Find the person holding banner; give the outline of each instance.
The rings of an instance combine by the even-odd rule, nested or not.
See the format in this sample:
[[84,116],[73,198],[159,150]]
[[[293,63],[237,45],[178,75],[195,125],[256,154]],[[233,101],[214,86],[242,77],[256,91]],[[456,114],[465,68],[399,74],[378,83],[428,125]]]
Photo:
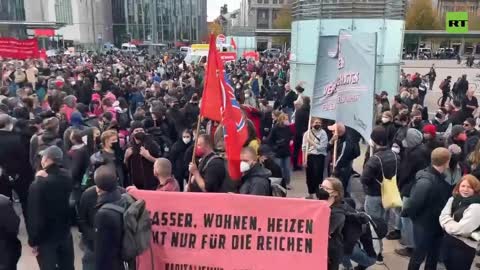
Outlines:
[[265,196],[271,196],[272,192],[271,189],[269,177],[271,176],[271,172],[265,168],[258,162],[257,151],[250,147],[246,147],[242,149],[240,159],[241,157],[240,170],[243,175],[241,180],[242,184],[239,191],[240,194],[256,195]]
[[337,144],[336,153],[333,154],[333,158],[336,158],[333,161],[333,174],[341,180],[344,188],[345,188],[345,196],[349,197],[347,190],[350,178],[353,172],[353,160],[359,156],[360,156],[360,149],[358,143],[355,143],[351,135],[347,133],[347,130],[344,124],[340,123],[337,123],[328,127],[329,130],[335,132],[329,142],[328,149],[330,151],[333,153],[334,149],[334,145]]

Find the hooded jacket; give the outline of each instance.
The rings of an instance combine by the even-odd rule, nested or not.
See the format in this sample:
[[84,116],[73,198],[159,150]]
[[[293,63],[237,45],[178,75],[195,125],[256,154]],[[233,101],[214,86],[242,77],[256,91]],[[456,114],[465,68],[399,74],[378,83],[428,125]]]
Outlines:
[[402,196],[409,197],[411,188],[415,182],[415,176],[419,171],[424,169],[429,166],[430,162],[430,158],[427,147],[423,144],[420,144],[413,147],[404,149],[402,153],[401,161],[398,173],[398,186],[400,190]]
[[14,269],[21,254],[21,242],[19,241],[17,236],[19,231],[20,219],[17,215],[9,198],[8,198],[0,194],[0,220],[2,220],[0,227],[0,250],[3,250],[0,253],[0,269]]
[[257,163],[250,170],[246,172],[242,178],[242,184],[239,191],[240,194],[254,195],[267,196],[271,196],[271,189],[269,177],[271,176],[271,172],[263,167]]

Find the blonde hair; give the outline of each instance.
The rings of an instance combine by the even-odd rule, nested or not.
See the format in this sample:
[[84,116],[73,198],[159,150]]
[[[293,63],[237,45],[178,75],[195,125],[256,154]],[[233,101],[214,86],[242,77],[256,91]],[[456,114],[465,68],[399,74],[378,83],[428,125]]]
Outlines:
[[288,115],[284,113],[282,113],[278,116],[277,121],[277,125],[281,126],[283,127],[284,125],[285,127],[284,122],[289,120]]
[[101,142],[104,146],[106,142],[106,141],[111,138],[113,137],[117,137],[118,135],[117,131],[113,130],[106,130],[108,131],[104,131],[101,135]]
[[441,147],[434,149],[431,155],[431,159],[432,165],[437,166],[441,166],[446,165],[449,161],[451,157],[451,153],[450,152],[447,148]]
[[480,164],[480,141],[476,144],[475,149],[468,157],[468,160],[472,166],[478,167]]
[[328,177],[323,180],[329,181],[332,185],[332,189],[338,194],[335,198],[334,204],[335,203],[340,203],[344,198],[344,189],[343,184],[338,178],[332,177]]

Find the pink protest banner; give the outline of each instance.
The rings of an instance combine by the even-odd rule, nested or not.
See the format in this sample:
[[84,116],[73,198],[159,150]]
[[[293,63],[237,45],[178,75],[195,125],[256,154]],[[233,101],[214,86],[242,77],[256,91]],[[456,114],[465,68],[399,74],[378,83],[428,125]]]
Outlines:
[[152,221],[152,248],[138,258],[139,270],[263,270],[290,270],[294,269],[311,270],[327,270],[327,260],[328,233],[330,209],[326,203],[320,201],[226,194],[180,193],[133,190],[129,192],[136,198],[145,200],[147,208],[151,213]]
[[237,57],[237,53],[235,52],[219,52],[219,56],[223,64],[230,61],[236,61]]
[[38,58],[39,54],[37,38],[30,39],[20,40],[14,38],[6,37],[0,37],[0,55],[1,57],[17,59],[23,59],[21,60],[32,58]]

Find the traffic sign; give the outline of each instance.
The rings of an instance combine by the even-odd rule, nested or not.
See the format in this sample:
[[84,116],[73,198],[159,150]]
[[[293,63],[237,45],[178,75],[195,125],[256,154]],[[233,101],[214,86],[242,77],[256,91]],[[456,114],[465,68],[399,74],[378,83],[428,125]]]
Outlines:
[[219,34],[216,39],[216,43],[219,44],[224,44],[226,40],[226,39],[225,35],[221,34]]

